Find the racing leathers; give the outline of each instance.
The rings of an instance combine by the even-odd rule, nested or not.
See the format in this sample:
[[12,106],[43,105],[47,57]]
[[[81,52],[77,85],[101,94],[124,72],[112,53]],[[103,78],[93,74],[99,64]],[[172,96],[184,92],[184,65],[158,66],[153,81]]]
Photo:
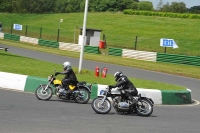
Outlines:
[[69,85],[69,84],[76,85],[78,82],[77,78],[72,68],[70,68],[68,69],[63,72],[56,72],[55,75],[62,74],[64,74],[65,75],[63,79],[62,80],[62,84],[63,88],[67,89],[68,91],[69,87],[68,89]]
[[113,86],[108,86],[112,88],[118,87],[122,87],[122,97],[125,97],[132,101],[133,103],[136,102],[132,100],[134,100],[132,96],[137,96],[138,94],[138,92],[136,88],[133,84],[127,77],[123,75],[123,76],[118,79],[116,84]]

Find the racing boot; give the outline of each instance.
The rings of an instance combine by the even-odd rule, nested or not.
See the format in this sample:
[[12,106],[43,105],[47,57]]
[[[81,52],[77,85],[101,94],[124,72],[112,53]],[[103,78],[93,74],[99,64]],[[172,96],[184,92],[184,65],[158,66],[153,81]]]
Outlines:
[[136,106],[136,100],[131,96],[127,97],[129,98],[131,106]]
[[59,90],[60,95],[66,95],[67,93],[66,89],[62,88]]

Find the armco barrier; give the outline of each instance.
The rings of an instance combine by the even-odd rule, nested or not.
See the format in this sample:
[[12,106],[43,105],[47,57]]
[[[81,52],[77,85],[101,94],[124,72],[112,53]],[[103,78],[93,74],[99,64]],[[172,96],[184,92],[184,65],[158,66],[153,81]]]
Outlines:
[[80,52],[81,48],[81,45],[69,43],[59,42],[59,48],[60,50],[64,50],[71,51]]
[[118,48],[109,48],[108,51],[109,56],[110,55],[117,56],[122,56],[122,49]]
[[20,41],[20,36],[19,35],[9,34],[5,33],[4,35],[4,39],[16,41]]
[[0,39],[3,39],[4,37],[4,33],[0,32]]
[[[45,84],[48,82],[46,78],[42,78],[24,75],[14,74],[12,73],[0,72],[0,87],[10,89],[23,91],[28,92],[35,92],[35,90],[39,85],[40,84]],[[169,104],[173,105],[184,104],[191,104],[192,102],[191,94],[191,90],[188,89],[183,91],[174,91],[168,90],[162,91],[154,89],[149,89],[137,88],[139,92],[140,93],[144,93],[147,97],[152,98],[155,104]],[[100,95],[100,91],[105,89],[107,85],[93,84],[92,87],[91,99],[92,99]]]
[[200,66],[200,57],[196,56],[189,56],[183,55],[171,54],[161,53],[157,53],[157,62],[165,62],[179,64],[184,64],[189,65]]
[[51,41],[47,40],[39,39],[38,44],[39,45],[48,47],[57,48],[59,47],[59,42]]
[[156,62],[156,57],[157,53],[155,52],[150,52],[142,51],[132,50],[126,49],[122,49],[122,57],[125,58],[131,58],[139,60],[151,61]]
[[20,36],[20,42],[24,42],[36,45],[38,44],[38,39],[36,38],[26,37],[24,36]]
[[84,46],[84,52],[96,54],[99,54],[100,53],[99,48],[100,47],[94,46]]

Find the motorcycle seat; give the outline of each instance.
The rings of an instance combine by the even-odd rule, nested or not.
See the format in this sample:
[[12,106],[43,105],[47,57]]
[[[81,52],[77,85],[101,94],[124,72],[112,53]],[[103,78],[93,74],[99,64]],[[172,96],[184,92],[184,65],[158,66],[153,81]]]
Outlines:
[[82,86],[86,84],[86,82],[84,81],[77,83],[77,86]]

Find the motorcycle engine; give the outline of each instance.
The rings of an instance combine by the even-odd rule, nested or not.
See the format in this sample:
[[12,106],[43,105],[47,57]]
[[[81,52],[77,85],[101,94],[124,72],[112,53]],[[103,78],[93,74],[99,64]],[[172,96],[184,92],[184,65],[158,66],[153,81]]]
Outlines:
[[118,103],[118,109],[122,111],[128,111],[129,109],[129,103],[125,102],[122,102]]
[[125,112],[129,111],[129,106],[130,106],[128,102],[121,102],[121,97],[115,97],[113,100],[113,105],[116,111],[119,112]]

